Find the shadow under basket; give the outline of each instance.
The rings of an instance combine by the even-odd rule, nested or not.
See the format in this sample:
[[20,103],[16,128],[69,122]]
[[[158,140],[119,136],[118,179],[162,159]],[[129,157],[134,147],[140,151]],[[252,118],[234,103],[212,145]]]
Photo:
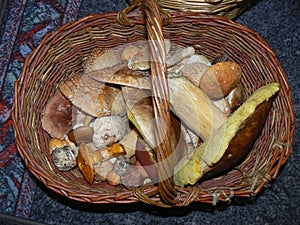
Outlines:
[[219,177],[210,179],[185,188],[177,186],[172,187],[176,193],[175,204],[169,204],[162,201],[159,185],[152,185],[128,191],[123,185],[112,186],[105,182],[95,182],[91,185],[87,183],[77,169],[67,172],[59,171],[53,163],[48,148],[50,137],[42,127],[41,117],[47,101],[54,93],[59,82],[73,72],[82,70],[82,63],[96,48],[113,48],[119,45],[148,39],[144,18],[138,12],[133,12],[127,17],[134,26],[125,26],[117,22],[118,13],[110,13],[99,15],[90,15],[64,25],[57,30],[45,36],[39,46],[27,57],[21,73],[15,85],[15,89],[12,115],[15,132],[15,141],[19,152],[29,170],[48,188],[59,194],[78,201],[99,204],[144,202],[162,207],[185,206],[192,202],[213,203],[220,201],[227,201],[234,197],[248,197],[258,194],[267,182],[276,178],[281,167],[287,160],[290,154],[295,127],[295,117],[290,88],[286,77],[274,53],[260,35],[248,28],[223,17],[192,12],[170,12],[171,21],[163,27],[163,35],[173,43],[183,46],[193,46],[198,54],[202,54],[211,60],[220,55],[226,54],[230,60],[239,64],[243,72],[241,82],[248,98],[257,89],[265,84],[277,81],[280,85],[280,91],[273,104],[264,127],[248,156],[239,166]]

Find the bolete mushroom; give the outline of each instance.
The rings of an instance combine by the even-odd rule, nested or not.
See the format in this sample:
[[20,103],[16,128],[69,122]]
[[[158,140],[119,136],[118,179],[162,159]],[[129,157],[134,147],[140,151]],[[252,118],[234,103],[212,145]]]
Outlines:
[[201,145],[190,155],[186,156],[176,165],[174,179],[175,184],[182,186],[189,184],[195,184],[200,178],[214,176],[228,170],[239,163],[248,153],[263,128],[273,101],[279,90],[279,83],[270,83],[258,89],[235,111],[219,129],[214,132],[212,136]]
[[149,88],[151,85],[151,83],[149,71],[145,70],[146,71],[134,70],[133,70],[127,67],[122,67],[114,73],[112,74],[105,72],[107,71],[99,70],[95,70],[85,74],[89,76],[99,82],[104,83],[123,85],[128,85],[145,89]]
[[107,84],[98,82],[88,76],[81,73],[74,73],[65,80],[59,83],[59,89],[73,104],[75,106],[86,113],[95,117],[99,117],[113,115],[124,115],[126,112],[125,105],[120,89]]
[[224,123],[226,119],[226,115],[219,110],[212,102],[204,92],[185,77],[178,77],[169,79],[169,88],[171,108],[175,115],[179,117],[183,121],[185,125],[201,138],[203,140],[207,140],[211,135],[220,125]]
[[94,50],[84,62],[84,73],[89,72],[95,70],[100,70],[108,68],[113,67],[122,63],[121,55],[123,51],[123,47],[118,47],[114,48],[101,48]]
[[242,71],[240,66],[237,63],[229,61],[224,61],[226,62],[219,62],[210,66],[204,73],[201,77],[199,85],[202,90],[212,99],[218,99],[222,98],[230,93],[230,91],[234,89],[237,85],[242,75]]

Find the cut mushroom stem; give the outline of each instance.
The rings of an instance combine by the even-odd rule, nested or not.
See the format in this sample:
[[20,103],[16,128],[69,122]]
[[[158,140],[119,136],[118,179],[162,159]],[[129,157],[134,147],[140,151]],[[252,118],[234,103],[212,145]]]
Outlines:
[[169,79],[169,90],[170,96],[171,110],[183,121],[185,125],[199,136],[203,140],[207,140],[215,130],[217,130],[226,120],[226,115],[219,110],[206,95],[203,91],[191,82],[185,77],[177,77],[175,78]]

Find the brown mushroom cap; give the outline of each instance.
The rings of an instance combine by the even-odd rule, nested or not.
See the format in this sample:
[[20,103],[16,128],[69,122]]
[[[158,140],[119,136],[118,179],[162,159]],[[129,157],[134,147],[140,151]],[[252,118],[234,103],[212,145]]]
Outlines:
[[219,99],[229,94],[230,91],[234,89],[237,85],[242,75],[242,71],[240,66],[237,63],[233,62],[227,61],[225,62],[219,62],[209,67],[204,73],[201,77],[200,82],[200,87],[210,98],[215,99]]
[[60,139],[64,139],[64,137],[72,128],[73,121],[75,113],[75,111],[70,101],[64,96],[62,94],[58,89],[54,94],[49,100],[43,113],[42,118],[42,125],[43,127],[51,137]]
[[243,88],[241,84],[237,84],[239,85],[231,91],[227,97],[226,95],[226,100],[227,100],[230,107],[230,110],[233,111],[239,107],[244,101],[244,99]]
[[112,115],[124,115],[126,111],[124,101],[120,89],[97,81],[86,75],[79,73],[72,75],[63,81],[59,83],[59,88],[64,95],[78,108],[90,115],[97,117]]
[[89,184],[92,184],[94,179],[93,161],[91,156],[90,155],[89,150],[85,142],[81,142],[79,146],[79,150],[77,160],[78,167],[85,179]]
[[126,66],[121,68],[113,73],[107,73],[107,71],[103,70],[95,70],[88,73],[86,73],[86,75],[100,82],[114,84],[123,85],[147,89],[151,87],[151,83],[149,71],[132,70]]
[[112,67],[121,63],[122,63],[121,56],[122,51],[123,53],[123,47],[118,47],[114,48],[100,48],[93,51],[84,63],[84,72],[89,72],[95,70],[99,70],[107,68]]
[[205,141],[200,147],[196,148],[192,155],[184,157],[176,166],[176,171],[174,176],[174,180],[177,185],[183,186],[187,184],[194,184],[201,178],[214,176],[226,171],[234,166],[242,160],[246,156],[256,140],[264,125],[273,101],[279,90],[279,83],[272,83],[262,87],[252,94],[248,100],[241,106],[228,118],[226,123],[219,128],[209,140]]
[[68,133],[68,136],[69,140],[76,144],[77,144],[83,141],[86,142],[91,142],[93,141],[94,129],[92,127],[86,126],[82,126],[77,128],[76,128],[72,130]]
[[108,146],[106,149],[112,157],[117,157],[121,155],[126,155],[126,151],[124,147],[120,143],[116,143],[111,146]]

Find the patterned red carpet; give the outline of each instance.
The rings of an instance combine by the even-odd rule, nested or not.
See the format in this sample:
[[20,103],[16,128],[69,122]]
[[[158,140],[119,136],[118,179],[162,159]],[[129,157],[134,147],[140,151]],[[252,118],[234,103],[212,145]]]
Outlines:
[[1,187],[0,196],[0,203],[2,212],[18,216],[28,217],[30,212],[36,185],[29,173],[24,167],[21,159],[18,154],[14,143],[12,121],[10,115],[12,100],[14,83],[18,76],[24,62],[25,57],[38,45],[45,34],[57,28],[67,22],[75,19],[78,13],[81,2],[81,0],[64,1],[62,0],[45,1],[23,0],[15,0],[8,2],[9,11],[7,18],[3,18],[6,25],[0,44],[0,85],[1,89],[0,93],[0,122],[1,126],[0,133],[0,183]]

